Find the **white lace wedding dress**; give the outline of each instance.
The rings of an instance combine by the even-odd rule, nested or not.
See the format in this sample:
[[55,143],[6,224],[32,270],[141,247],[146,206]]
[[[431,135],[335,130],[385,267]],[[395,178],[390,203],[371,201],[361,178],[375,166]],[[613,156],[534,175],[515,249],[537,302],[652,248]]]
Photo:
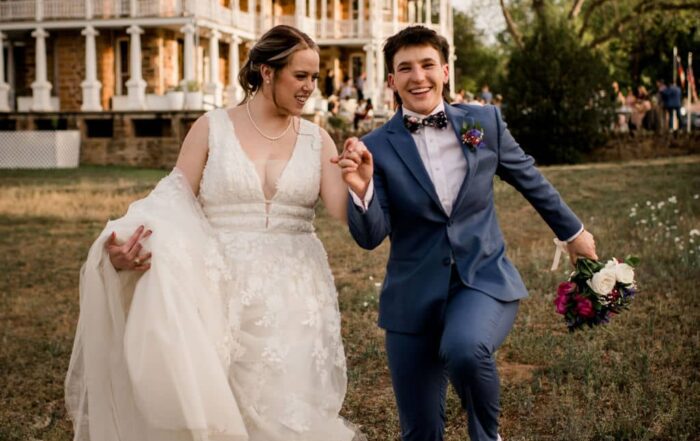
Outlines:
[[[363,437],[338,415],[346,392],[346,368],[336,291],[325,252],[313,229],[314,208],[319,196],[321,173],[321,140],[318,127],[302,119],[293,153],[276,181],[276,193],[268,200],[255,166],[238,143],[232,121],[224,109],[209,112],[209,155],[196,201],[177,168],[146,198],[133,204],[124,218],[110,223],[92,248],[81,278],[81,315],[66,386],[66,400],[78,440],[101,441],[164,441],[168,440],[255,441],[349,441]],[[153,250],[152,268],[137,281],[112,270],[103,248],[104,239],[115,229],[122,238],[137,225],[144,223],[155,230],[148,248]],[[108,296],[121,297],[121,301],[110,300]]]

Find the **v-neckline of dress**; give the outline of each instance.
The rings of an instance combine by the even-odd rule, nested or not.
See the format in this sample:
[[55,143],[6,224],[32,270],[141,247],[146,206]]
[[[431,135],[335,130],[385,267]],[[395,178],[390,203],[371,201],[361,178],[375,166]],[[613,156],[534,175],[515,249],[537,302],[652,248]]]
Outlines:
[[299,144],[302,132],[303,121],[300,117],[299,127],[294,144],[291,156],[287,161],[275,184],[275,193],[268,199],[265,194],[263,184],[263,180],[257,170],[254,163],[243,148],[237,135],[233,121],[228,112],[224,111],[232,133],[234,141],[240,153],[248,165],[249,170],[255,177],[257,183],[256,187],[260,197],[266,204],[270,204],[275,201],[283,189],[282,185],[290,165],[297,155],[299,148]]

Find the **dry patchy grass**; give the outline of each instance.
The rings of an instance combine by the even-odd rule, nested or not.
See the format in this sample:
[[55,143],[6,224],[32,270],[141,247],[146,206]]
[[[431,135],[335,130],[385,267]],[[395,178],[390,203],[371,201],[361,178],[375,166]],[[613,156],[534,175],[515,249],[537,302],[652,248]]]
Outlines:
[[[508,254],[520,269],[531,295],[523,302],[513,331],[497,355],[502,381],[502,434],[509,441],[699,440],[700,428],[700,354],[698,274],[700,236],[691,243],[690,231],[700,226],[700,172],[699,157],[662,162],[586,167],[552,167],[543,170],[596,236],[601,256],[636,254],[643,259],[637,275],[644,289],[628,312],[615,319],[608,327],[570,335],[551,305],[556,284],[565,277],[565,269],[552,274],[548,269],[553,250],[550,231],[524,199],[507,185],[495,182],[499,217],[508,245]],[[65,416],[62,387],[78,313],[77,296],[78,270],[90,244],[107,219],[123,213],[129,202],[145,194],[164,172],[107,168],[88,168],[75,171],[37,172],[0,172],[0,434],[0,440],[28,440],[63,441],[71,439],[70,426]],[[361,427],[371,441],[398,440],[398,421],[384,356],[383,333],[375,326],[378,293],[388,249],[386,243],[371,253],[354,246],[345,228],[330,220],[320,207],[317,224],[319,235],[326,246],[340,296],[345,344],[349,367],[349,388],[343,414]],[[466,423],[454,393],[449,393],[446,441],[466,440]]]

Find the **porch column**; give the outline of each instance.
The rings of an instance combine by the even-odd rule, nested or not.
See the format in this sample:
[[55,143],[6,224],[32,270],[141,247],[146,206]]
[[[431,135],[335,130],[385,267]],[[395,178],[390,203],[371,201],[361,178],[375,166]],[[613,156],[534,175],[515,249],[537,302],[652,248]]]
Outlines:
[[223,99],[223,85],[220,80],[219,73],[219,40],[221,35],[218,30],[212,30],[209,41],[210,75],[210,80],[205,87],[206,93],[214,95],[214,102],[216,107],[221,107]]
[[229,46],[229,75],[227,91],[227,95],[228,107],[233,107],[243,98],[243,92],[238,80],[238,76],[240,69],[240,61],[239,46],[242,40],[237,36],[232,34]]
[[240,0],[233,0],[232,5],[233,17],[235,27],[239,27],[240,23]]
[[[10,86],[6,83],[4,75],[4,39],[5,35],[0,31],[0,112],[10,112],[9,101],[9,92]],[[11,46],[9,46],[9,51],[13,50]]]
[[366,97],[371,98],[375,108],[379,109],[379,105],[376,85],[375,64],[375,56],[374,45],[371,43],[363,46],[366,56],[365,64],[366,66],[366,73],[367,77],[365,81],[366,89]]
[[425,2],[425,18],[424,16],[425,21],[424,21],[428,28],[432,22],[432,0],[424,0]]
[[361,39],[362,38],[364,37],[365,9],[365,0],[358,0],[358,35]]
[[126,31],[130,36],[130,78],[126,83],[128,90],[128,101],[130,109],[145,109],[145,95],[146,83],[142,77],[142,66],[141,35],[145,31],[137,25],[132,25]]
[[38,28],[31,34],[36,40],[36,53],[35,57],[36,69],[36,76],[35,80],[31,85],[33,92],[33,96],[32,111],[51,111],[50,92],[53,86],[47,80],[47,74],[46,51],[45,39],[49,34],[42,28]]
[[85,69],[86,75],[85,80],[81,83],[82,91],[82,102],[81,111],[101,111],[102,107],[100,101],[100,95],[101,83],[97,80],[96,51],[95,38],[98,33],[93,26],[88,26],[80,33],[86,37],[85,61],[86,65]]
[[385,67],[382,48],[382,44],[378,42],[375,46],[375,54],[376,78],[378,102],[379,107],[384,105],[385,81]]
[[449,10],[450,8],[447,0],[440,0],[439,13],[439,24],[440,34],[447,38],[447,27]]
[[305,17],[306,19],[306,0],[295,0],[295,23],[297,28],[305,32],[307,31],[305,24],[306,22]]
[[393,30],[394,34],[398,32],[399,30],[399,23],[398,19],[399,9],[398,0],[392,0],[392,10],[393,26]]
[[260,29],[260,21],[257,12],[256,0],[248,0],[248,12],[250,15],[252,21],[253,27],[252,31],[255,33],[256,32]]
[[321,0],[321,33],[320,31],[321,38],[325,38],[327,35],[327,31],[328,9],[328,2],[325,0]]
[[183,63],[184,77],[181,83],[184,87],[187,87],[187,83],[191,81],[195,81],[195,48],[194,37],[195,27],[191,24],[187,24],[180,29],[184,34],[184,58]]
[[369,5],[370,31],[370,38],[381,41],[384,29],[383,22],[383,8],[382,3],[374,0],[370,0]]
[[340,22],[342,18],[341,11],[341,4],[340,0],[333,0],[333,9],[334,37],[340,37]]
[[[317,32],[317,0],[309,0],[309,11],[310,22],[309,29],[311,38],[316,38]],[[322,1],[325,3],[325,0]]]
[[36,0],[35,3],[35,13],[36,21],[43,21],[44,13],[44,5],[43,0]]

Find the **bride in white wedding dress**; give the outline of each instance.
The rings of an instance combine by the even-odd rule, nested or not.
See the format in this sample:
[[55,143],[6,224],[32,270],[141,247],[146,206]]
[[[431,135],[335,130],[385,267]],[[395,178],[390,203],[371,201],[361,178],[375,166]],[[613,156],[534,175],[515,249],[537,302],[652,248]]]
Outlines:
[[[234,441],[349,441],[363,437],[339,416],[347,381],[336,290],[323,246],[313,231],[314,208],[320,196],[329,214],[345,222],[348,192],[341,177],[335,145],[323,129],[298,117],[315,86],[319,69],[318,47],[308,36],[291,27],[277,26],[264,35],[253,47],[239,77],[247,97],[238,108],[212,110],[196,121],[185,139],[176,167],[147,198],[133,204],[124,218],[109,223],[92,248],[81,275],[81,312],[66,385],[66,401],[78,441],[168,441],[191,440]],[[124,244],[117,240],[137,230]]]

